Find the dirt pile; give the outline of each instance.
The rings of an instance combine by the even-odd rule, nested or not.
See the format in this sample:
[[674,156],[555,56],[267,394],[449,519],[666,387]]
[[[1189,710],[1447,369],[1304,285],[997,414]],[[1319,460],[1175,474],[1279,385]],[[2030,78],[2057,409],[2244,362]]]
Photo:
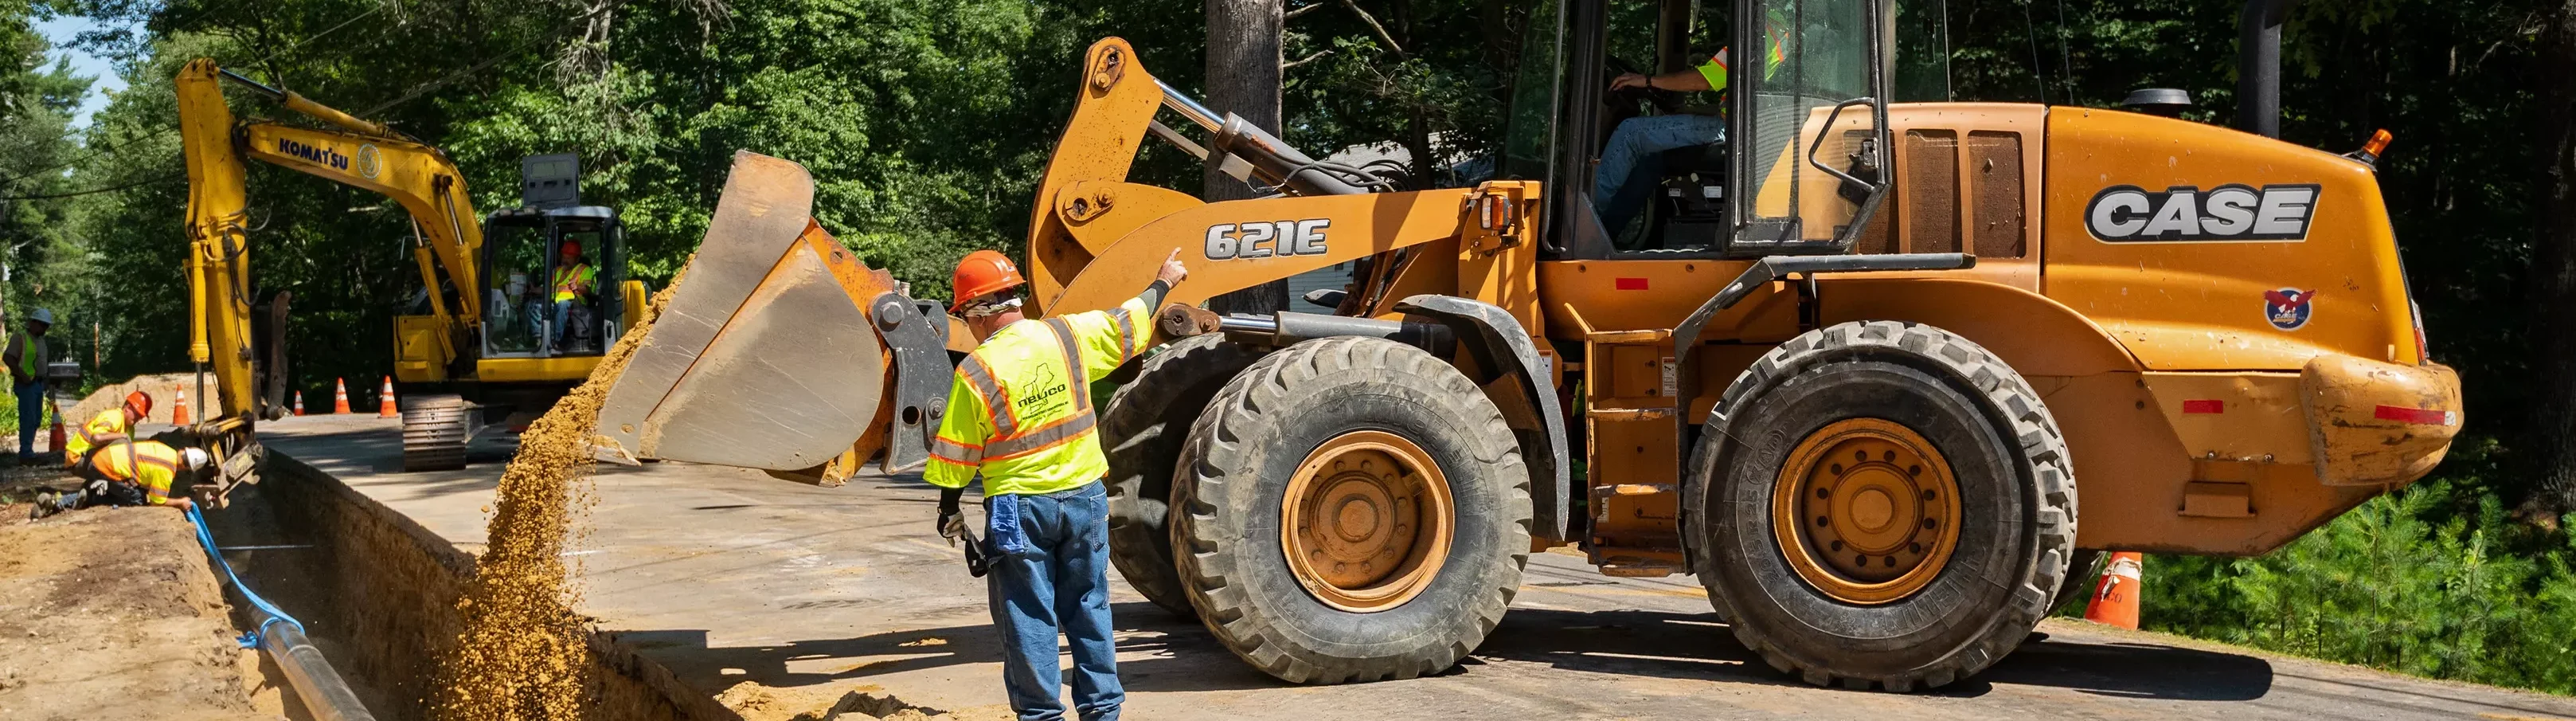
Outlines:
[[[609,351],[587,380],[529,426],[501,480],[487,526],[487,544],[458,608],[465,626],[445,667],[435,716],[444,721],[529,721],[584,718],[588,713],[591,663],[588,622],[574,611],[581,590],[567,581],[578,569],[564,563],[568,542],[577,539],[576,521],[590,506],[591,436],[601,404],[636,348],[648,335],[653,316],[651,311]],[[648,307],[659,309],[680,281],[676,279]]]
[[30,523],[23,503],[1,508],[0,525],[0,718],[29,721],[103,719],[251,720],[265,717],[253,706],[244,681],[244,652],[237,647],[222,590],[195,537],[194,527],[178,512],[161,508],[85,509]]
[[842,690],[828,685],[788,688],[771,687],[745,680],[717,696],[717,701],[748,721],[1009,721],[1017,716],[1006,706],[998,705],[978,707],[957,711],[946,711],[907,704],[874,685],[860,685]]

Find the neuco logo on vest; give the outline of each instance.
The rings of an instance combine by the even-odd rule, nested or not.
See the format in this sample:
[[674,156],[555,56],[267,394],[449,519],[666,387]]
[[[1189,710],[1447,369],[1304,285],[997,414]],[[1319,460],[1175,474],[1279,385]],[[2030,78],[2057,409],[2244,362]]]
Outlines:
[[2123,184],[2104,189],[2092,199],[2085,213],[2088,230],[2103,242],[2120,243],[2304,241],[2321,187],[2315,184],[2266,185],[2259,189],[2241,184],[2227,184],[2205,191],[2193,186],[2174,186],[2160,192]]
[[1205,237],[1204,254],[1208,260],[1255,259],[1282,256],[1323,254],[1327,252],[1325,232],[1329,226],[1329,219],[1304,219],[1267,222],[1226,223],[1209,226]]

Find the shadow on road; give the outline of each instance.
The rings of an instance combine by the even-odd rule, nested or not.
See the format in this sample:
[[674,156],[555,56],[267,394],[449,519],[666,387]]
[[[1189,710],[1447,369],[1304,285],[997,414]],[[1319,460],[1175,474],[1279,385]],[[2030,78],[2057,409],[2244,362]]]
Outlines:
[[1580,611],[1518,607],[1510,612],[1484,644],[1474,653],[1475,657],[1549,664],[1555,668],[1612,674],[1781,685],[1792,683],[1762,662],[1756,654],[1739,644],[1727,627],[1710,614],[1636,610]]
[[2243,701],[2266,697],[2273,685],[2274,671],[2269,661],[2249,656],[2176,647],[2128,643],[2093,643],[2047,640],[2025,645],[1982,674],[1934,692],[1943,696],[1979,696],[1997,685],[2049,686],[2106,697],[2196,701]]

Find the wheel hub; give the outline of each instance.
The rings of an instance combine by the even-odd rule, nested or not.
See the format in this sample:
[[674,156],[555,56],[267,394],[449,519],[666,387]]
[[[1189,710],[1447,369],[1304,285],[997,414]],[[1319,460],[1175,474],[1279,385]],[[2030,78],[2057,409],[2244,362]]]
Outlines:
[[1452,500],[1445,477],[1419,446],[1393,433],[1356,430],[1323,443],[1301,463],[1282,500],[1281,546],[1299,583],[1319,601],[1344,611],[1373,612],[1401,606],[1427,586],[1446,558],[1452,535]]
[[1939,575],[1957,544],[1960,507],[1957,482],[1941,453],[1914,430],[1886,420],[1863,418],[1835,422],[1801,440],[1779,472],[1775,485],[1772,516],[1775,536],[1790,566],[1813,587],[1838,600],[1859,605],[1897,601],[1921,590]]

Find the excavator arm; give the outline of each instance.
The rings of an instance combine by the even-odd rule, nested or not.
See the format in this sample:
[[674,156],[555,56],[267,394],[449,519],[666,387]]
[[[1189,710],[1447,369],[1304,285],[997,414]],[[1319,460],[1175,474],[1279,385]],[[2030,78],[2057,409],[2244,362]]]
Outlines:
[[[482,244],[480,223],[457,168],[441,151],[400,136],[384,127],[220,69],[210,58],[189,62],[175,80],[184,155],[189,180],[187,269],[191,286],[190,357],[202,369],[211,369],[216,380],[215,409],[196,430],[219,455],[227,457],[227,485],[247,476],[247,468],[236,473],[229,459],[256,456],[250,430],[255,418],[276,418],[285,410],[267,402],[254,372],[253,305],[244,156],[382,194],[403,207],[414,221],[422,272],[442,331],[444,360],[454,359],[462,332],[481,318],[475,258]],[[220,83],[228,81],[240,84],[330,128],[314,129],[263,121],[237,122],[226,102]],[[438,267],[458,291],[452,316],[439,290]]]

